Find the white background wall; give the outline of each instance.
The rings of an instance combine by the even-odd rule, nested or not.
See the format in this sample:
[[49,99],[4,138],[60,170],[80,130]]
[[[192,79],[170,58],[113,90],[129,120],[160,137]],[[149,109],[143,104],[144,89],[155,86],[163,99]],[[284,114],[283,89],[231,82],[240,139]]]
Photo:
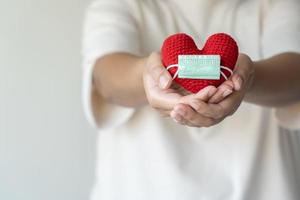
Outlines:
[[89,0],[0,0],[0,200],[83,200],[88,199],[89,192],[93,181],[95,134],[86,121],[83,114],[81,102],[81,65],[80,48],[81,30],[83,18],[83,11]]

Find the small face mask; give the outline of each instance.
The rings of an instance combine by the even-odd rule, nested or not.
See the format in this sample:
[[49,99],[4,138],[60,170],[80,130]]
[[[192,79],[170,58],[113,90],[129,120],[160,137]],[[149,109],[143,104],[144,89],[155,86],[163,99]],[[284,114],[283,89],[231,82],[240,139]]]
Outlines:
[[228,70],[232,76],[233,72],[230,68],[223,66],[220,65],[221,61],[221,59],[220,55],[179,55],[178,58],[178,64],[174,64],[167,67],[167,70],[171,69],[169,68],[177,67],[177,72],[174,74],[173,79],[175,79],[178,75],[178,78],[193,79],[203,79],[216,80],[220,79],[220,76],[223,76],[225,80],[228,80],[228,77],[221,71],[224,70]]

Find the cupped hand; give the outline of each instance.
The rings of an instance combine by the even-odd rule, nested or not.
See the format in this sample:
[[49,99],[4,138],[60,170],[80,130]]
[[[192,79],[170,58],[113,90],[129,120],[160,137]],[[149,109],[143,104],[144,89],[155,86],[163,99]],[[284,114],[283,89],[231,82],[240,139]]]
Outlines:
[[248,56],[244,54],[240,54],[235,68],[234,74],[226,81],[222,84],[216,89],[211,86],[203,89],[194,95],[190,95],[180,99],[180,103],[176,104],[173,109],[171,113],[171,117],[177,122],[186,125],[194,127],[208,127],[216,124],[220,122],[225,118],[233,114],[237,109],[243,100],[246,93],[251,86],[254,78],[254,69],[252,60]]
[[172,78],[168,71],[163,66],[161,62],[161,57],[159,53],[153,52],[147,59],[143,74],[143,79],[144,87],[147,98],[150,105],[157,110],[164,116],[168,116],[176,104],[178,104],[180,100],[185,94],[184,90],[177,87],[176,84],[172,83]]

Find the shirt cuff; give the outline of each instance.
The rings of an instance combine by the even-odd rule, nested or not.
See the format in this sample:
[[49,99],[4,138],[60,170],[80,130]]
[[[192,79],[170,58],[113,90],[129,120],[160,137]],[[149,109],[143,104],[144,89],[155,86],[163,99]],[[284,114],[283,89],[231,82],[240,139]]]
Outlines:
[[115,127],[119,126],[127,121],[131,117],[135,110],[136,109],[125,107],[120,106],[106,102],[97,92],[94,86],[92,81],[93,71],[97,57],[90,63],[85,63],[84,70],[82,93],[84,110],[86,116],[88,121],[94,128],[101,129],[111,129]]

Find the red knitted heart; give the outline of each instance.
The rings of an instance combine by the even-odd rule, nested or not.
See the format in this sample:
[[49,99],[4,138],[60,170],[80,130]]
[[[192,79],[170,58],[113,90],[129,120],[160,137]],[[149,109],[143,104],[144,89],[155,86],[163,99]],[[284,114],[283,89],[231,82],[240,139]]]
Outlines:
[[[179,34],[171,35],[165,40],[161,49],[162,61],[163,65],[166,67],[173,64],[178,64],[178,55],[221,55],[221,65],[229,68],[233,70],[235,66],[237,60],[238,54],[238,47],[234,39],[230,36],[224,33],[218,33],[213,35],[208,38],[203,48],[204,49],[198,49],[193,39],[189,36],[185,34],[181,33]],[[226,80],[221,75],[219,80],[196,79],[192,79],[180,78],[177,77],[173,80],[190,92],[195,93],[207,86],[210,85],[218,86]],[[176,72],[177,68],[172,68],[168,70],[173,77]],[[226,70],[221,70],[228,78],[231,74]]]

